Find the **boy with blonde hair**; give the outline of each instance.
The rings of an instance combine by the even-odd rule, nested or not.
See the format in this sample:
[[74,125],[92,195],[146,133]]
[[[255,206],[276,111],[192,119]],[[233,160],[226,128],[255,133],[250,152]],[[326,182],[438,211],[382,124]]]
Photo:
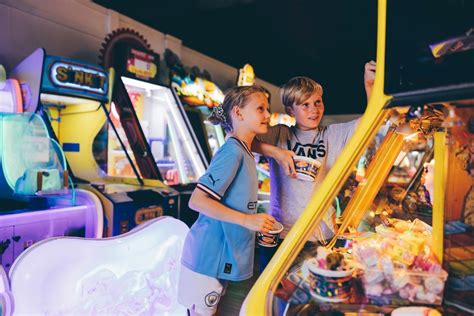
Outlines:
[[[320,185],[335,162],[357,127],[359,120],[325,126],[319,126],[324,113],[323,89],[320,84],[307,77],[296,77],[289,80],[280,90],[282,102],[287,113],[295,118],[296,126],[277,125],[269,128],[267,133],[258,135],[252,146],[253,150],[268,157],[270,165],[270,213],[275,219],[283,224],[284,230],[280,236],[284,238],[302,213],[309,201],[313,193]],[[303,156],[319,161],[321,165],[314,182],[303,181],[296,178],[293,160],[293,156]],[[335,227],[333,218],[334,210],[329,210],[323,219],[322,223],[313,233],[309,241],[323,243],[334,236]],[[371,61],[365,64],[364,81],[367,97],[369,99],[375,75],[375,62]],[[259,248],[260,256],[260,270],[264,268],[275,252],[276,248]],[[276,151],[274,146],[285,149],[287,151]]]

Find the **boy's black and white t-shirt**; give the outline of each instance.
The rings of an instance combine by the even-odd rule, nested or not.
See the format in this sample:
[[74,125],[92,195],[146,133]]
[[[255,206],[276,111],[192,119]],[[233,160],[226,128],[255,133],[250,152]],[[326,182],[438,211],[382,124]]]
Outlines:
[[[322,164],[314,182],[310,182],[288,177],[283,170],[274,159],[269,158],[270,170],[270,185],[271,189],[270,198],[270,213],[285,226],[281,236],[285,237],[289,230],[297,220],[307,205],[314,191],[320,184],[341,153],[344,147],[356,129],[359,119],[344,123],[334,124],[308,131],[299,130],[295,127],[289,127],[285,125],[278,125],[270,127],[266,135],[257,135],[257,139],[262,142],[293,151],[299,156],[303,156],[318,160]],[[335,209],[330,209],[327,213],[320,226],[309,240],[314,241],[331,238],[334,234],[332,216]]]

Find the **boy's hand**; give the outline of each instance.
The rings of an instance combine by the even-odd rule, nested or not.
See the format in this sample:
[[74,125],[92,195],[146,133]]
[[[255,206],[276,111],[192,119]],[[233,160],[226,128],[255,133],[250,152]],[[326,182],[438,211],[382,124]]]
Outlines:
[[364,82],[367,98],[368,100],[370,97],[375,78],[376,62],[372,60],[366,63],[364,69]]
[[255,231],[267,232],[271,230],[272,230],[275,220],[271,215],[263,213],[258,213],[256,214],[245,214],[244,220],[242,224],[242,226],[250,230]]
[[275,152],[273,156],[273,157],[277,162],[284,170],[286,175],[291,177],[296,178],[297,175],[295,169],[293,158],[296,154],[292,151],[279,148]]

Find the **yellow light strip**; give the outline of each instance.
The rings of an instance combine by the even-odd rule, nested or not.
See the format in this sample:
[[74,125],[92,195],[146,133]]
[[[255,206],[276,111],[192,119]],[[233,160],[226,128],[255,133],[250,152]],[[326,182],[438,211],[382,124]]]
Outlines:
[[345,217],[336,235],[327,246],[327,248],[333,248],[337,240],[337,236],[343,233],[350,226],[357,228],[364,215],[368,210],[378,192],[385,181],[403,145],[404,140],[404,136],[391,132],[386,135],[387,142],[384,142],[385,146],[380,150],[382,159],[374,159],[371,164],[371,172],[365,183],[359,185],[350,202],[344,211]]
[[441,264],[443,260],[444,217],[445,195],[446,150],[445,139],[446,141],[446,132],[434,132],[434,158],[435,162],[434,169],[434,187],[433,208],[432,237],[433,235],[432,247],[434,254]]
[[[352,208],[351,204],[353,204],[365,184],[375,168],[377,164],[384,160],[384,158],[380,158],[386,153],[387,149],[392,145],[393,137],[392,137],[394,132],[391,128],[387,133],[379,147],[374,157],[367,168],[366,174],[363,181],[359,183],[354,193],[345,210]],[[353,212],[344,211],[342,215],[342,220],[341,227],[345,223],[347,218],[353,215]],[[339,230],[342,234],[343,231],[340,228]]]

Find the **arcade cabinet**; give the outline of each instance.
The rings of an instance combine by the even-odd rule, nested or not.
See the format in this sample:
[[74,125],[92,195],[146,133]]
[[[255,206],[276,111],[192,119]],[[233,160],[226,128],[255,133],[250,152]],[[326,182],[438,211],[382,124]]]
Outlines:
[[196,65],[188,71],[182,63],[179,57],[169,49],[165,49],[164,57],[169,74],[168,75],[171,88],[175,91],[183,105],[188,118],[195,133],[199,141],[200,145],[209,163],[215,153],[225,141],[224,132],[221,126],[210,123],[207,119],[212,111],[213,107],[220,105],[223,101],[224,95],[217,85],[211,80],[210,75],[207,71],[201,71]]
[[126,136],[142,177],[161,180],[166,184],[180,192],[180,206],[178,218],[190,226],[197,219],[198,213],[188,208],[189,198],[200,176],[204,174],[208,164],[189,122],[182,106],[173,90],[158,84],[159,56],[137,42],[115,41],[111,40],[103,56],[103,64],[107,67],[113,66],[116,72],[112,99],[113,103],[111,113],[122,124],[118,131]]
[[[57,139],[65,153],[71,172],[79,180],[83,182],[80,186],[92,191],[99,196],[105,210],[105,236],[112,236],[127,232],[138,224],[159,216],[166,215],[177,217],[178,201],[178,193],[159,181],[146,180],[142,177],[122,139],[124,135],[120,134],[111,119],[108,104],[110,89],[108,73],[101,67],[70,59],[46,55],[45,50],[40,48],[20,63],[13,71],[12,76],[20,81],[29,83],[28,92],[31,96],[31,102],[25,106],[25,111],[40,113],[48,126],[51,135]],[[118,172],[113,172],[114,168],[120,170],[134,170],[128,176]],[[119,153],[124,159],[118,160],[113,158],[115,153]],[[111,137],[116,143],[112,144]]]
[[[254,285],[241,309],[241,314],[272,315],[307,313],[351,312],[388,313],[401,306],[430,306],[445,314],[473,315],[472,296],[474,231],[472,217],[473,160],[472,156],[474,109],[474,76],[471,70],[474,65],[474,39],[470,32],[472,4],[457,2],[447,4],[441,9],[426,10],[433,5],[428,1],[419,2],[378,0],[378,31],[376,80],[367,109],[354,135],[265,270]],[[334,238],[319,248],[317,243],[302,251],[305,244],[331,208],[340,209]],[[445,19],[453,15],[457,19]],[[417,24],[417,32],[412,31]]]
[[102,207],[97,197],[90,192],[74,188],[72,181],[68,176],[64,154],[58,143],[49,137],[45,124],[38,115],[31,113],[0,113],[0,215],[1,247],[0,258],[3,269],[8,272],[15,259],[25,250],[37,242],[51,237],[64,236],[71,236],[97,238],[102,237],[103,221]]

